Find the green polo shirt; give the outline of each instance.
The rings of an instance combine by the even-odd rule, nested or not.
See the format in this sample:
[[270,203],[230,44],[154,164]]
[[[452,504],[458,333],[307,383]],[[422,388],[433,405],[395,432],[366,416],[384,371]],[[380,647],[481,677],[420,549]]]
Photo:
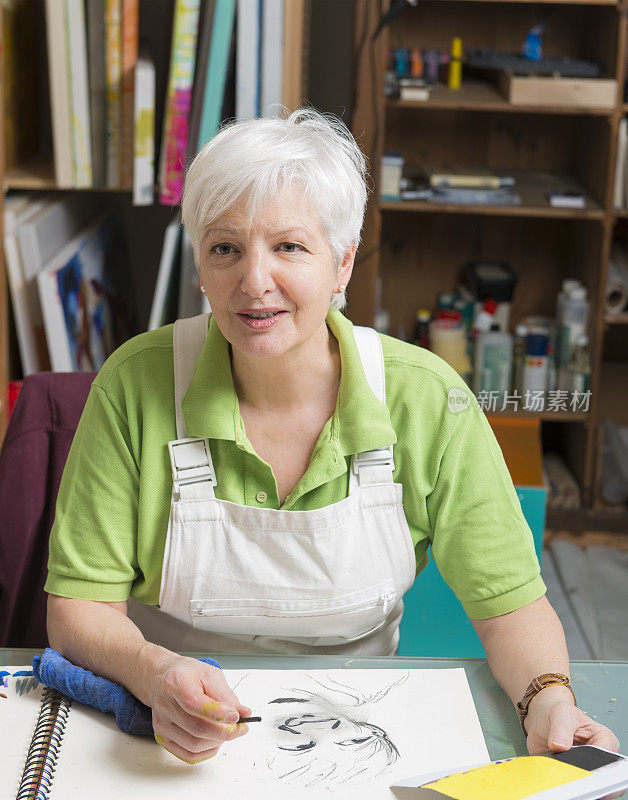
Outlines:
[[[508,613],[541,597],[545,591],[530,532],[498,444],[472,393],[454,370],[431,352],[383,335],[387,403],[378,400],[367,383],[349,320],[337,311],[330,311],[326,323],[340,345],[341,373],[337,407],[319,436],[307,470],[284,503],[281,510],[315,510],[346,498],[351,454],[394,444],[394,480],[403,485],[403,504],[416,552],[417,575],[427,563],[429,546],[440,570],[471,618],[485,618]],[[171,498],[172,478],[167,443],[177,438],[175,426],[172,325],[127,340],[108,360],[95,378],[73,441],[62,478],[51,536],[46,591],[62,596],[103,601],[122,601],[130,597],[157,605]],[[229,345],[212,318],[200,360],[182,405],[189,436],[208,436],[217,477],[216,496],[236,504],[280,509],[276,480],[270,466],[257,455],[246,435],[231,374]],[[451,389],[458,389],[470,398],[468,408],[453,414],[447,401]]]

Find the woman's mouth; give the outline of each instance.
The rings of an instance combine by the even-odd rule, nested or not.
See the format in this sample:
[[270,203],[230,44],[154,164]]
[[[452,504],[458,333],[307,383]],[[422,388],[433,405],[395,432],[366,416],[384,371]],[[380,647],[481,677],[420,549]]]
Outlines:
[[284,316],[289,312],[279,309],[269,309],[265,310],[242,312],[238,312],[237,316],[247,327],[258,330],[264,330],[270,328],[280,320]]

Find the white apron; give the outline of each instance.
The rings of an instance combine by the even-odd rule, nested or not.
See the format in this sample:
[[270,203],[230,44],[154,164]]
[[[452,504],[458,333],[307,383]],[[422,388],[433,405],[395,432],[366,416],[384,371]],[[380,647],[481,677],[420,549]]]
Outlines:
[[[173,477],[171,507],[162,572],[159,609],[129,600],[129,614],[149,640],[179,652],[236,653],[316,653],[348,656],[393,655],[396,651],[403,605],[402,596],[414,582],[416,566],[411,536],[402,506],[402,486],[393,482],[392,446],[352,456],[348,497],[325,508],[307,511],[289,511],[252,507],[215,498],[214,486],[217,482],[207,438],[188,437],[181,406],[206,338],[209,314],[175,322],[174,332],[175,407],[178,439],[169,443]],[[384,366],[380,337],[373,329],[353,328],[368,382],[379,400],[385,401]]]

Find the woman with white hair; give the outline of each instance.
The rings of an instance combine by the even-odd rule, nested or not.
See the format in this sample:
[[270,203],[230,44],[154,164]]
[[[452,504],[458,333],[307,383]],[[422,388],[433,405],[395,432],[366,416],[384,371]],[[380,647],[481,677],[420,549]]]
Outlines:
[[[191,762],[211,757],[225,741],[247,730],[238,720],[249,713],[227,684],[219,668],[177,655],[177,651],[391,655],[396,651],[403,596],[426,563],[429,544],[442,574],[456,592],[482,640],[495,677],[515,703],[523,697],[521,715],[531,752],[569,747],[574,740],[617,748],[615,736],[574,706],[563,629],[546,599],[531,535],[497,443],[474,398],[458,375],[432,353],[364,328],[354,328],[341,312],[359,241],[367,195],[365,158],[341,120],[302,108],[284,118],[264,118],[225,126],[198,154],[187,170],[181,214],[212,312],[137,336],[113,353],[94,381],[63,475],[50,544],[48,625],[50,644],[71,661],[123,685],[151,709],[156,740],[178,757]],[[468,395],[468,407],[454,414],[447,405],[451,390]]]

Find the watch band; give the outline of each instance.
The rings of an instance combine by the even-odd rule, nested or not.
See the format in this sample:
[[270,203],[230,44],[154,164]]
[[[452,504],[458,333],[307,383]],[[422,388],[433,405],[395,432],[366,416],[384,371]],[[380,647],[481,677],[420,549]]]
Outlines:
[[521,701],[517,704],[516,711],[525,735],[527,736],[527,732],[524,725],[524,721],[528,712],[528,707],[533,697],[543,689],[549,686],[556,685],[566,686],[570,691],[573,697],[575,706],[577,706],[577,701],[570,683],[570,678],[564,674],[558,673],[546,673],[534,678],[527,688]]

